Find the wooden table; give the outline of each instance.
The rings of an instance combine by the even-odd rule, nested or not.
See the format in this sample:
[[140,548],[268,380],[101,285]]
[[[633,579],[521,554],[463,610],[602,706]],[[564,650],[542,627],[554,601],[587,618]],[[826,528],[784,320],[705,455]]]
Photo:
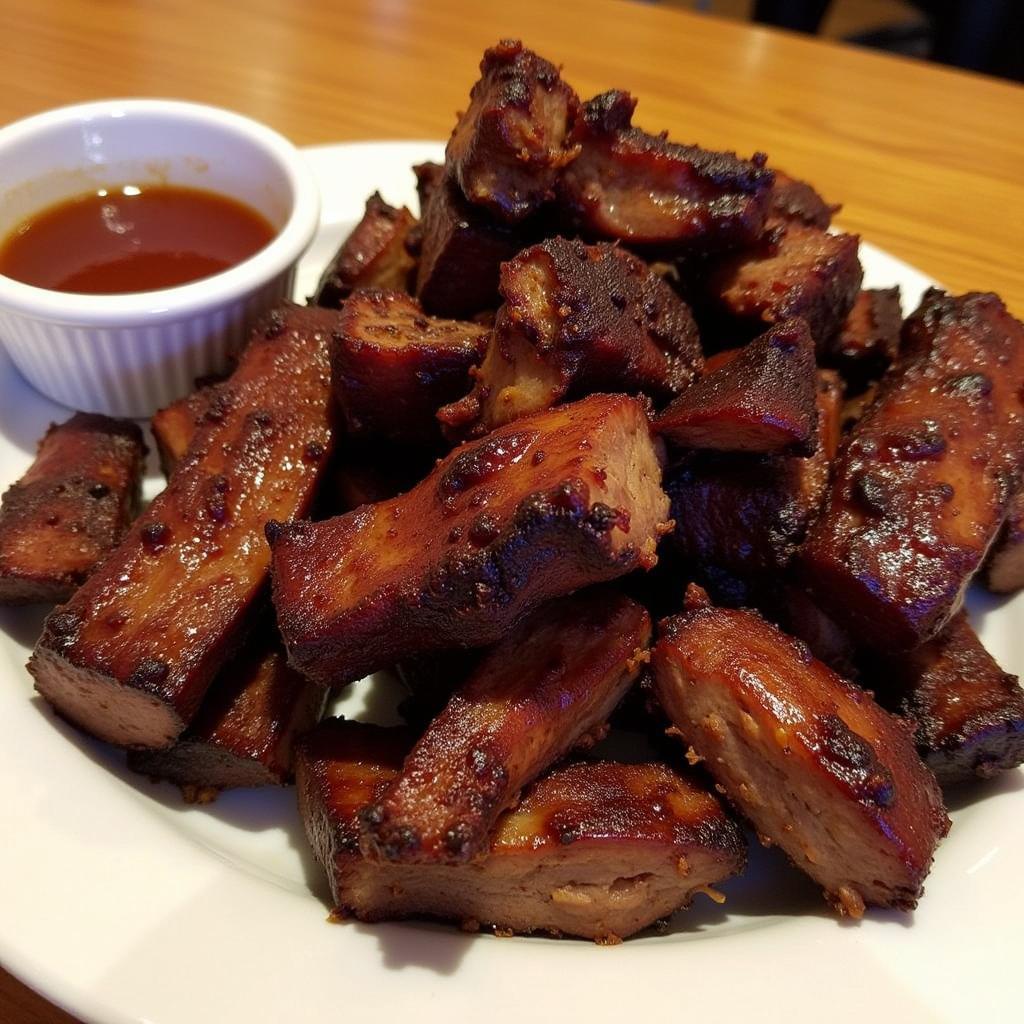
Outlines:
[[[638,123],[708,147],[768,152],[773,163],[813,182],[829,199],[845,203],[840,222],[957,290],[984,288],[999,291],[1018,315],[1024,314],[1024,262],[1019,255],[1024,218],[1024,89],[986,79],[647,5],[591,0],[527,0],[490,4],[482,0],[389,0],[248,0],[243,4],[219,0],[4,0],[0,21],[0,60],[6,85],[0,92],[0,124],[63,103],[114,95],[175,96],[223,105],[264,120],[300,144],[370,138],[444,138],[466,97],[482,48],[502,36],[519,36],[557,62],[582,94],[620,85],[640,96]],[[71,1021],[0,970],[0,1021],[45,1023]],[[17,841],[17,822],[9,822],[9,841]]]

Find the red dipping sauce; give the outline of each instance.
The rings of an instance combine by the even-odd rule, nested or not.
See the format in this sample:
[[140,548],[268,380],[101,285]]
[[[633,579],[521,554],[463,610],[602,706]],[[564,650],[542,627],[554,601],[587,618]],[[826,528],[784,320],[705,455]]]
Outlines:
[[234,199],[203,190],[167,185],[141,186],[123,185],[104,189],[61,202],[27,219],[0,243],[0,274],[27,284],[56,291],[97,294],[131,293],[167,288],[204,278],[229,268],[255,254],[272,240],[276,231],[261,214]]

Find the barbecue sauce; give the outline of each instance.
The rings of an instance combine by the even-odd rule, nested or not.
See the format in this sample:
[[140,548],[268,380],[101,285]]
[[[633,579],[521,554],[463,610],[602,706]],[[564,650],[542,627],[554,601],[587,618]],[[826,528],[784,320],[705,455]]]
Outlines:
[[124,185],[104,188],[56,204],[25,220],[0,243],[0,274],[34,286],[64,292],[107,294],[139,292],[171,287],[209,276],[242,262],[268,244],[277,232],[261,214],[234,199],[204,190],[165,185],[143,186]]

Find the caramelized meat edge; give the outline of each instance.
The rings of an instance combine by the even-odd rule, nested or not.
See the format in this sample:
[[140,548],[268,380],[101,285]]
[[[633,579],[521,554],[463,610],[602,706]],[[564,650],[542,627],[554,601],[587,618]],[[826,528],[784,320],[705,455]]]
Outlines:
[[558,187],[558,200],[567,224],[589,238],[615,240],[649,251],[670,254],[719,252],[754,242],[764,226],[774,175],[766,167],[763,153],[745,161],[732,153],[715,152],[669,142],[664,135],[651,135],[631,125],[636,100],[626,92],[612,90],[587,101],[571,135],[571,142],[581,148],[578,157],[563,170]]
[[484,646],[499,640],[522,615],[545,601],[656,563],[656,542],[666,527],[668,500],[660,486],[660,465],[644,411],[636,399],[601,395],[519,420],[449,454],[427,478],[403,496],[323,522],[290,524],[272,530],[274,602],[293,666],[326,686],[351,681],[414,654],[459,646]]
[[406,759],[402,771],[380,798],[363,812],[362,849],[371,858],[407,863],[461,863],[487,853],[489,832],[500,813],[515,803],[522,788],[577,745],[589,745],[604,733],[607,719],[645,664],[652,629],[647,610],[625,596],[598,590],[540,607],[488,653],[464,685],[460,686]]
[[723,260],[708,279],[708,299],[713,310],[723,322],[726,336],[751,335],[790,318],[799,317],[807,322],[819,353],[825,353],[843,326],[861,289],[862,270],[858,255],[859,237],[845,234],[833,234],[795,222],[773,222],[759,243]]
[[818,381],[813,342],[805,321],[794,319],[779,323],[738,352],[734,358],[707,372],[656,417],[653,425],[659,434],[680,447],[771,454],[812,455],[817,445]]
[[660,403],[687,388],[702,365],[697,328],[687,305],[637,257],[610,245],[587,246],[577,241],[556,238],[529,248],[501,266],[500,289],[504,299],[484,361],[474,373],[475,385],[470,395],[440,411],[439,417],[450,436],[478,436],[519,417],[595,391],[615,391],[645,395]]
[[467,931],[490,926],[500,933],[543,933],[575,936],[613,944],[688,905],[698,892],[713,893],[710,887],[742,870],[746,858],[740,831],[711,794],[662,765],[601,762],[568,765],[537,781],[514,811],[507,811],[494,826],[487,857],[462,865],[389,863],[368,860],[359,853],[359,813],[396,777],[411,739],[407,731],[328,719],[301,746],[296,773],[300,809],[311,844],[328,877],[335,906],[341,914],[369,922],[422,916],[457,922]]
[[481,77],[472,88],[469,107],[456,124],[446,150],[446,164],[466,198],[505,222],[516,223],[533,213],[554,196],[554,184],[560,168],[572,160],[578,149],[568,143],[569,128],[578,113],[579,101],[574,91],[562,80],[556,67],[522,45],[519,40],[505,40],[485,51],[480,67]]
[[1012,318],[996,295],[972,293],[956,299],[933,289],[904,327],[901,360],[887,376],[876,399],[851,432],[836,463],[829,498],[802,551],[800,563],[806,583],[825,610],[863,644],[880,648],[909,649],[935,636],[959,607],[964,591],[982,563],[1001,526],[1024,467],[1024,325]]
[[485,354],[489,330],[476,324],[427,316],[415,298],[399,292],[368,290],[354,294],[345,302],[332,337],[331,354],[334,393],[349,435],[355,438],[378,438],[420,447],[440,438],[436,415],[439,408],[467,391],[471,370]]
[[36,459],[23,476],[4,493],[0,507],[0,606],[67,601],[123,536],[138,509],[146,449],[139,429],[133,422],[79,412],[61,425],[51,425],[40,443]]
[[396,208],[385,203],[378,191],[367,199],[363,217],[345,240],[322,274],[312,300],[316,305],[337,309],[354,290],[365,288],[376,288],[406,292],[416,264],[407,247],[408,237],[418,222],[406,207]]
[[135,772],[181,785],[187,799],[206,801],[222,789],[287,784],[293,779],[293,757],[295,742],[318,722],[326,704],[327,692],[303,679],[287,666],[285,652],[273,629],[268,630],[269,639],[252,639],[237,658],[221,670],[188,728],[170,749],[129,751],[128,764]]
[[170,746],[194,716],[211,682],[244,637],[266,591],[270,554],[262,535],[266,520],[298,517],[308,512],[330,457],[332,442],[328,339],[336,313],[286,305],[257,328],[232,377],[218,388],[217,415],[202,426],[169,484],[131,528],[125,538],[69,602],[50,615],[28,666],[39,691],[63,716],[100,739],[128,747],[159,748]]
[[935,779],[919,760],[909,728],[810,655],[805,647],[750,611],[691,606],[689,611],[666,622],[653,657],[657,696],[682,737],[765,842],[776,844],[824,890],[826,899],[842,914],[859,917],[867,904],[911,910],[917,903],[936,847],[949,825]]
[[943,786],[978,778],[986,778],[1024,763],[1024,693],[1016,677],[1003,671],[981,642],[962,610],[935,638],[903,656],[873,659],[871,677],[883,702],[913,723],[920,754]]

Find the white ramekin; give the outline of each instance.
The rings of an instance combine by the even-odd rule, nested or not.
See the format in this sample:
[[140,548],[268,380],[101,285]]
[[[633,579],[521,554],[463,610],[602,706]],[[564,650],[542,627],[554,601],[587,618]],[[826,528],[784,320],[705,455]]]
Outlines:
[[299,151],[277,132],[240,115],[204,105],[155,99],[98,101],[54,110],[0,128],[0,239],[27,217],[58,201],[108,185],[171,184],[203,188],[237,198],[262,213],[278,231],[272,242],[244,262],[213,276],[169,289],[111,296],[63,293],[30,286],[0,275],[0,337],[17,368],[39,391],[69,408],[140,418],[190,391],[195,377],[219,372],[255,317],[290,294],[297,262],[314,237],[319,217],[318,188]]

